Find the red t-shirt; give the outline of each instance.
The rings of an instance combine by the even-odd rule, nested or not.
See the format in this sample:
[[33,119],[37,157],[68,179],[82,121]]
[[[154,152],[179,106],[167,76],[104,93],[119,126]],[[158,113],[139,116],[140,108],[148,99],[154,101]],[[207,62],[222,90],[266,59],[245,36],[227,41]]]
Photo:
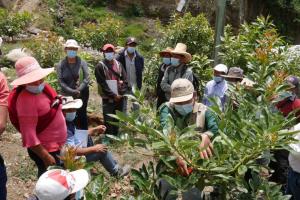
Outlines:
[[300,122],[300,99],[297,98],[293,101],[292,101],[288,99],[282,101],[277,104],[276,106],[285,117],[289,115],[292,112],[297,110],[299,111],[295,113],[297,118],[298,118],[297,121]]

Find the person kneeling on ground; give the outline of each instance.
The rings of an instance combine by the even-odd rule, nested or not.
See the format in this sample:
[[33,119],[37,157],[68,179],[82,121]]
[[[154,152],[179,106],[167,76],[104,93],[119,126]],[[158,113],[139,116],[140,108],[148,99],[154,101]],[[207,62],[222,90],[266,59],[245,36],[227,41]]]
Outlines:
[[[76,116],[76,112],[83,104],[81,99],[73,99],[73,97],[65,97],[62,108],[66,119],[67,129],[67,143],[68,145],[77,147],[76,152],[78,156],[86,156],[87,162],[96,161],[100,161],[104,167],[112,176],[116,176],[121,177],[125,176],[130,172],[130,168],[127,164],[123,167],[120,167],[116,161],[113,158],[112,154],[108,150],[107,146],[103,144],[98,144],[84,148],[79,147],[83,141],[80,141],[74,136],[76,128],[75,125],[74,120]],[[104,133],[107,127],[104,126],[98,126],[98,133]],[[94,129],[89,129],[89,135],[93,135],[96,131],[95,127]]]
[[[160,113],[160,122],[163,129],[164,134],[169,134],[168,121],[170,115],[173,119],[175,124],[178,128],[182,130],[187,127],[191,125],[196,124],[196,129],[199,133],[199,137],[201,137],[201,141],[199,146],[201,159],[207,159],[213,155],[213,149],[211,141],[211,138],[218,133],[218,129],[217,120],[214,114],[209,110],[207,110],[207,107],[201,103],[196,103],[196,93],[194,89],[193,85],[189,80],[180,78],[174,81],[171,86],[171,97],[169,101],[161,106]],[[175,199],[174,195],[171,195],[170,192],[172,190],[172,186],[164,180],[161,180],[160,184],[161,190],[161,195],[167,200]],[[193,188],[183,194],[183,200],[189,200],[191,199],[196,200],[201,199],[201,192],[197,188]],[[185,161],[179,156],[177,156],[176,162],[179,168],[183,175],[189,175],[188,167]]]
[[[65,170],[59,169],[54,169],[48,171],[41,175],[36,184],[35,189],[35,195],[28,198],[27,200],[73,200],[77,199],[77,192],[81,191],[86,187],[90,180],[89,174],[86,170],[82,169],[71,172]],[[85,199],[83,196],[79,199]]]

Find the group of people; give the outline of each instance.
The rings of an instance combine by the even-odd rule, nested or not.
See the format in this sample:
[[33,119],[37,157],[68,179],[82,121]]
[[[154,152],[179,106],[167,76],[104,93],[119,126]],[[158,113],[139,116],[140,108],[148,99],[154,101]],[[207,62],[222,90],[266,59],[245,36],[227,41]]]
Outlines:
[[[57,200],[72,199],[76,193],[86,186],[90,178],[89,174],[82,169],[71,173],[64,170],[53,170],[47,171],[48,166],[63,164],[60,158],[61,152],[64,145],[75,147],[77,156],[85,156],[87,162],[94,161],[99,161],[110,174],[111,176],[120,177],[126,176],[130,171],[130,165],[120,166],[108,149],[109,140],[104,137],[104,143],[94,144],[91,136],[103,134],[118,135],[119,128],[116,124],[117,120],[110,116],[118,111],[127,113],[129,105],[133,105],[130,110],[138,111],[139,107],[135,101],[129,103],[126,94],[133,94],[135,89],[141,89],[143,80],[144,58],[136,49],[138,42],[134,37],[128,37],[125,43],[125,47],[119,52],[113,44],[105,44],[101,49],[104,58],[95,66],[95,75],[98,87],[98,92],[102,99],[102,108],[105,125],[89,128],[87,113],[87,108],[89,97],[90,73],[87,63],[77,54],[80,47],[76,41],[72,39],[66,41],[64,45],[66,57],[57,64],[56,68],[60,91],[55,91],[50,85],[45,82],[45,78],[54,71],[54,68],[42,68],[35,58],[27,56],[18,59],[15,64],[17,78],[10,84],[15,87],[10,91],[4,75],[0,72],[0,133],[4,133],[8,113],[11,122],[21,134],[23,146],[27,149],[29,157],[34,161],[38,169],[38,175],[39,179],[36,186],[36,199],[43,200],[53,199],[55,194]],[[197,77],[189,66],[193,56],[187,52],[188,47],[182,43],[177,43],[174,49],[169,47],[159,53],[162,59],[162,63],[159,67],[157,85],[157,107],[163,133],[169,135],[168,121],[171,117],[178,128],[182,129],[195,124],[199,137],[200,158],[207,159],[213,156],[212,140],[218,133],[218,118],[208,107],[217,105],[223,112],[228,104],[232,100],[233,109],[238,109],[238,103],[234,91],[230,91],[229,85],[243,85],[251,88],[255,83],[245,77],[241,68],[235,67],[228,68],[223,64],[219,64],[214,67],[213,79],[206,84],[204,95],[201,104],[197,92],[199,85]],[[299,81],[297,77],[291,76],[287,80],[291,87],[287,95],[278,102],[277,108],[286,116],[300,107],[300,100],[297,96],[299,87]],[[300,193],[297,188],[300,177],[300,160],[296,162],[298,158],[293,156],[289,178],[283,179],[287,185],[287,192],[293,195],[294,199],[300,199]],[[287,160],[287,153],[282,152],[275,152],[275,159],[281,161],[274,164],[274,180],[283,185],[275,176],[282,178],[290,165],[281,166],[283,159]],[[7,179],[4,161],[0,155],[0,199],[6,199],[6,183]],[[161,199],[177,199],[172,192],[172,187],[166,180],[161,180],[159,184],[161,188]],[[191,173],[186,163],[180,155],[175,155],[178,167],[182,175],[187,176]],[[201,192],[197,188],[192,188],[183,194],[183,199],[196,200],[201,198]],[[77,130],[87,130],[87,142],[86,146],[75,136]],[[295,114],[300,115],[300,111]]]

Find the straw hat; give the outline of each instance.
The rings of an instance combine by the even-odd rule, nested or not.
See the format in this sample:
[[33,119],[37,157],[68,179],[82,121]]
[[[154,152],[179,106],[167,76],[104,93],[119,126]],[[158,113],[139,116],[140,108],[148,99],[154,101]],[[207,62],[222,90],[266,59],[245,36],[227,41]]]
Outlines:
[[181,55],[185,57],[185,62],[187,63],[191,61],[192,59],[192,58],[191,54],[186,51],[187,50],[187,46],[185,44],[181,43],[177,43],[175,49],[172,51],[170,52],[173,54]]
[[14,80],[11,84],[12,85],[17,86],[35,82],[44,78],[48,75],[54,71],[54,68],[41,68],[41,67],[36,59],[32,57],[28,56],[18,59],[17,62],[15,64],[16,73],[18,77],[18,78]]
[[228,74],[226,75],[222,75],[220,76],[228,79],[238,79],[242,80],[244,78],[243,71],[241,68],[235,67],[231,67],[229,70]]
[[72,39],[68,39],[64,45],[64,48],[75,48],[79,49],[80,47],[77,42],[76,40]]
[[160,56],[163,57],[163,55],[167,53],[170,54],[171,54],[171,53],[174,49],[170,47],[167,47],[167,48],[163,50],[160,52],[159,53]]

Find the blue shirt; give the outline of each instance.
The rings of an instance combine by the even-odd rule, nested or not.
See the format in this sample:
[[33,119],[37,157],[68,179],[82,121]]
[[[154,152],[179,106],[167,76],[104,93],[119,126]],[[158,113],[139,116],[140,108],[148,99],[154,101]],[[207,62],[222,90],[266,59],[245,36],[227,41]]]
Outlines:
[[204,93],[203,104],[207,106],[211,106],[212,104],[209,100],[209,98],[218,98],[216,99],[220,106],[221,106],[222,110],[224,110],[224,108],[226,101],[226,94],[225,94],[228,88],[227,82],[224,80],[218,83],[217,84],[214,80],[210,80],[206,85]]
[[68,144],[68,145],[77,147],[81,145],[81,142],[74,136],[75,134],[76,126],[75,128],[75,123],[73,122],[66,122],[67,126],[67,137],[66,144]]

